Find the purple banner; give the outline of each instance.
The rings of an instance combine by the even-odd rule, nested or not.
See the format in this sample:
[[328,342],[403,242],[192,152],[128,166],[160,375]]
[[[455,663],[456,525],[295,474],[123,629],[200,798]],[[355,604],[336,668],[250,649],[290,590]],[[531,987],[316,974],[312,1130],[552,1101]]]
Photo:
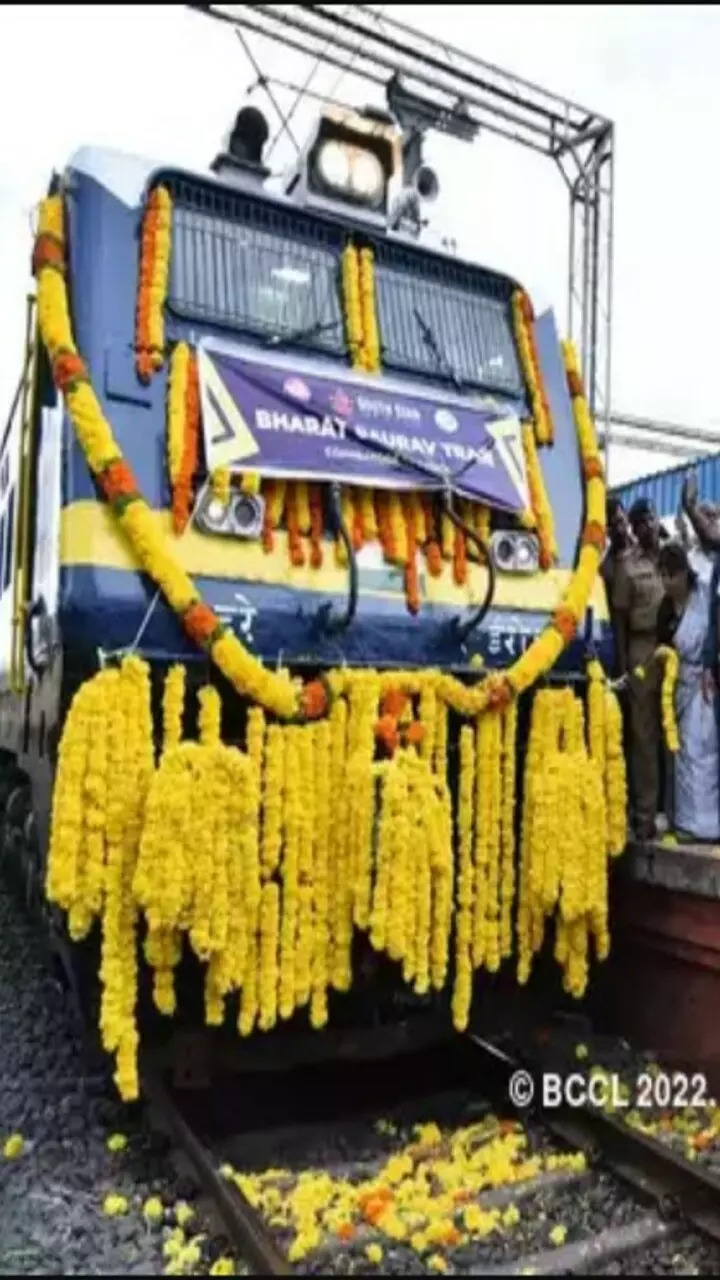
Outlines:
[[204,431],[209,468],[222,466],[274,476],[289,476],[385,488],[439,490],[449,482],[458,494],[508,510],[522,509],[526,500],[519,420],[512,416],[500,417],[497,411],[415,394],[397,393],[381,381],[344,379],[315,372],[295,372],[233,354],[203,348],[200,363]]

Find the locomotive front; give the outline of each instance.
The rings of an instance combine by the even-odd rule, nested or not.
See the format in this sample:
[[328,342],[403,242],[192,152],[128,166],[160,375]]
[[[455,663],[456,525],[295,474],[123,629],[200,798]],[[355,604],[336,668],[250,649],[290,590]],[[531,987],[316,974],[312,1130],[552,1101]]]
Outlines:
[[[32,683],[62,735],[48,787],[34,784],[36,812],[49,818],[48,894],[79,941],[99,922],[102,1033],[124,1098],[137,1095],[138,981],[149,971],[156,1011],[171,1019],[180,1003],[176,974],[188,962],[202,976],[206,1023],[219,1027],[235,1016],[242,1037],[293,1020],[305,1008],[317,1030],[346,1002],[363,955],[380,956],[396,985],[420,999],[450,989],[454,1026],[467,1027],[474,977],[517,952],[523,982],[557,907],[559,957],[569,991],[585,990],[589,941],[607,950],[607,858],[619,841],[618,744],[613,696],[598,682],[586,746],[583,705],[570,689],[545,690],[535,702],[529,746],[520,748],[517,727],[525,692],[550,671],[570,681],[583,670],[586,645],[602,642],[607,614],[597,572],[604,539],[604,475],[574,353],[513,280],[420,244],[422,198],[435,194],[436,180],[388,114],[325,113],[281,197],[267,192],[262,118],[245,110],[209,177],[153,168],[127,156],[81,151],[42,206],[35,255],[39,330],[58,399],[47,393],[36,466],[59,479],[35,494],[35,530],[60,527],[53,553],[43,556],[32,584],[58,641],[33,662]],[[538,890],[532,824],[519,822],[519,798],[549,825],[549,801],[534,794],[543,763],[555,757],[572,772],[577,824],[597,825],[581,892],[560,901],[561,870]],[[33,735],[16,762],[34,779]]]

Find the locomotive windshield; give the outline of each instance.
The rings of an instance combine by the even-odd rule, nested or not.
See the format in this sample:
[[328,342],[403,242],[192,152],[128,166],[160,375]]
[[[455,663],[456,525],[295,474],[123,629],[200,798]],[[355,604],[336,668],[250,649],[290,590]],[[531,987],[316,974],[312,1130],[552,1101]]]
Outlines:
[[376,270],[379,321],[385,366],[409,371],[445,381],[450,380],[465,387],[484,388],[507,394],[521,393],[521,383],[510,321],[507,297],[495,296],[479,288],[480,280],[464,284],[452,279],[454,263],[447,264],[451,278],[446,281],[429,279],[425,271],[400,269],[382,262],[380,257]]
[[175,210],[169,303],[181,314],[227,328],[239,329],[264,338],[289,339],[298,334],[311,345],[342,356],[346,349],[339,286],[339,248],[294,237],[283,228],[279,231],[180,207]]
[[[347,353],[341,296],[340,259],[348,232],[294,210],[272,209],[238,193],[212,191],[184,181],[174,182],[173,242],[169,305],[182,316],[251,334],[270,341],[301,342],[307,346],[344,359]],[[380,241],[376,248],[376,291],[383,366],[461,389],[484,390],[509,395],[523,394],[510,313],[511,282],[500,276],[450,259],[409,252],[400,244]]]

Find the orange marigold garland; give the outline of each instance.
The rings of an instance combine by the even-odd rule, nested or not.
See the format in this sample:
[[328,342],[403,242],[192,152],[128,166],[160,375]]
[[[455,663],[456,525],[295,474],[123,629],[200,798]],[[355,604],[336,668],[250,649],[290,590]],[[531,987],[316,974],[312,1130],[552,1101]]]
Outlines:
[[323,549],[322,545],[323,527],[323,509],[322,490],[320,485],[312,484],[309,491],[310,529],[310,563],[312,568],[319,569],[323,563]]
[[142,223],[138,295],[137,299],[135,352],[138,377],[146,384],[162,366],[164,361],[164,309],[168,285],[171,242],[171,226],[172,204],[167,188],[160,186],[153,189],[148,197]]
[[287,484],[285,504],[285,520],[287,529],[289,553],[292,565],[296,567],[302,567],[305,563],[305,556],[300,526],[300,515],[298,501],[298,485],[294,484]]
[[178,343],[172,353],[168,386],[168,473],[171,491],[171,505],[174,531],[180,535],[188,525],[192,503],[194,478],[197,471],[200,429],[200,404],[198,371],[196,357],[186,343]]
[[462,586],[466,584],[467,580],[467,545],[464,532],[456,526],[454,530],[453,553],[453,574],[456,585]]
[[262,539],[263,543],[263,548],[266,553],[271,553],[274,548],[274,531],[279,527],[285,506],[286,482],[281,480],[270,479],[263,481],[263,495],[265,502]]
[[512,307],[514,327],[524,373],[530,397],[535,439],[538,445],[552,445],[554,440],[554,430],[536,345],[534,326],[534,313],[530,299],[523,290],[517,290],[512,297]]
[[404,582],[407,606],[410,613],[414,615],[420,610],[420,594],[417,555],[416,522],[411,499],[406,497],[403,501],[407,544],[407,560],[404,570]]

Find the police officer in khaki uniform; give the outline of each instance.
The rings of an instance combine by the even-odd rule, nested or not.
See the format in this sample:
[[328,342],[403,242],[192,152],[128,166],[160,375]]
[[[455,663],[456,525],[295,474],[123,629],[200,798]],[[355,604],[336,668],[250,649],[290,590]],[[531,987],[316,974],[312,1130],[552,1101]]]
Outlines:
[[658,609],[664,594],[658,563],[660,528],[654,506],[649,499],[637,499],[628,514],[636,544],[618,567],[613,586],[613,601],[620,673],[632,673],[637,666],[647,667],[645,679],[629,679],[630,771],[634,803],[636,836],[642,840],[652,839],[656,833],[656,817],[659,798],[661,734],[659,687],[660,682],[657,664],[649,664],[655,648]]

